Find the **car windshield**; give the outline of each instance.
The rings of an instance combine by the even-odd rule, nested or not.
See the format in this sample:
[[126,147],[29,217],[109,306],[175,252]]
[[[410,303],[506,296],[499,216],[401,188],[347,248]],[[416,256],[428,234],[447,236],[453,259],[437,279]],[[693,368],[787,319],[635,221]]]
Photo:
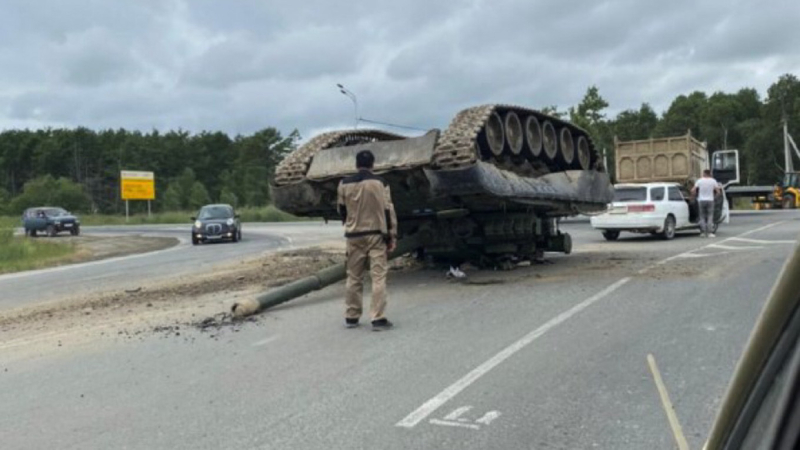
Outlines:
[[208,206],[201,209],[198,215],[198,220],[220,219],[224,219],[233,217],[233,209],[228,206]]
[[646,187],[619,187],[615,189],[614,202],[624,202],[647,201],[647,191]]
[[69,215],[67,211],[61,208],[49,208],[44,210],[45,214],[50,217],[56,217],[65,215]]

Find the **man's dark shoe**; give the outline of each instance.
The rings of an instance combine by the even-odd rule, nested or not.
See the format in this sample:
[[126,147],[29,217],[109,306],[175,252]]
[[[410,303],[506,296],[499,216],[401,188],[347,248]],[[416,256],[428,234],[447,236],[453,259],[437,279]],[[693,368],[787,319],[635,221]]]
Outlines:
[[387,330],[393,327],[393,323],[388,320],[389,319],[384,318],[378,320],[372,321],[372,327],[373,331],[380,331]]
[[346,318],[345,323],[345,327],[348,328],[355,328],[359,326],[359,320],[357,319],[350,318]]

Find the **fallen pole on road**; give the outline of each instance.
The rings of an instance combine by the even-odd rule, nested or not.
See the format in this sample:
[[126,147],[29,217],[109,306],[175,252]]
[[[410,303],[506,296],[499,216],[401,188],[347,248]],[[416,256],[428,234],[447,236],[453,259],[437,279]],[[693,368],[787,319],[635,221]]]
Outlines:
[[[234,317],[245,317],[299,297],[311,292],[318,290],[342,280],[346,277],[346,266],[344,262],[321,270],[314,274],[294,281],[281,287],[261,294],[254,298],[247,299],[234,303],[231,310]],[[418,233],[399,240],[396,249],[388,255],[389,260],[410,252],[424,245],[423,233]]]

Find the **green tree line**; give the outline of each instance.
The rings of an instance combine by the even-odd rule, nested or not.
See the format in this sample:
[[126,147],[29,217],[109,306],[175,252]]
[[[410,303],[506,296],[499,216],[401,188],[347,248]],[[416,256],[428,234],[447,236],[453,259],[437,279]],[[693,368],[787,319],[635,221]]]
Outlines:
[[[264,206],[270,202],[270,185],[276,165],[296,146],[299,136],[296,131],[285,137],[274,128],[266,128],[251,135],[231,137],[223,132],[202,132],[194,135],[182,130],[163,133],[156,131],[145,133],[121,129],[96,131],[81,127],[73,129],[10,130],[0,132],[0,214],[17,214],[27,207],[39,205],[61,206],[79,212],[119,213],[124,211],[124,203],[120,198],[120,170],[154,171],[157,199],[151,204],[155,211],[195,209],[205,203],[219,201],[241,206]],[[146,210],[146,202],[131,202],[132,211]]]
[[648,103],[643,103],[639,108],[622,111],[613,118],[607,118],[605,112],[609,106],[595,85],[589,88],[581,102],[564,113],[551,106],[544,109],[563,115],[590,132],[598,148],[607,150],[609,169],[613,174],[614,136],[623,141],[682,135],[690,131],[695,138],[706,142],[709,152],[724,149],[736,149],[740,151],[741,176],[743,184],[771,184],[781,179],[784,168],[782,120],[786,118],[789,131],[797,141],[800,137],[800,82],[795,75],[787,74],[782,76],[768,88],[766,97],[762,99],[757,90],[745,87],[733,93],[715,92],[710,95],[699,91],[677,96],[662,114],[658,115]]
[[[216,201],[242,206],[263,206],[270,202],[270,182],[279,161],[296,146],[299,136],[296,131],[285,137],[274,128],[266,128],[251,135],[231,137],[221,132],[152,131],[148,133],[121,129],[96,131],[81,127],[73,129],[12,130],[0,132],[0,214],[17,214],[27,207],[37,205],[55,205],[81,212],[122,213],[125,204],[120,199],[120,170],[154,171],[156,176],[156,199],[152,209],[159,211],[194,209],[205,203]],[[699,91],[677,96],[660,116],[648,103],[607,118],[608,103],[595,86],[589,87],[581,103],[563,112],[550,105],[542,109],[569,119],[590,132],[598,148],[607,150],[610,169],[613,175],[614,139],[628,140],[681,135],[690,130],[693,136],[708,143],[708,150],[740,149],[743,182],[749,184],[770,184],[779,179],[783,170],[782,119],[786,118],[790,132],[800,141],[800,79],[787,73],[770,86],[764,99],[754,88],[743,88],[734,93],[716,92],[709,95]],[[144,211],[146,202],[130,202],[133,212]]]

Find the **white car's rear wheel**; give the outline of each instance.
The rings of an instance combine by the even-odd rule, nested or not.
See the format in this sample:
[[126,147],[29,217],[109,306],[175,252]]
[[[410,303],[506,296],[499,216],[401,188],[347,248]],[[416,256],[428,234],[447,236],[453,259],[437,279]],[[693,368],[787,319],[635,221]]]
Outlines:
[[674,238],[675,234],[676,224],[674,216],[669,215],[665,220],[663,230],[661,234],[662,238],[666,240],[670,240]]
[[619,238],[620,232],[621,231],[615,230],[606,230],[602,232],[604,238],[609,241],[615,241]]

